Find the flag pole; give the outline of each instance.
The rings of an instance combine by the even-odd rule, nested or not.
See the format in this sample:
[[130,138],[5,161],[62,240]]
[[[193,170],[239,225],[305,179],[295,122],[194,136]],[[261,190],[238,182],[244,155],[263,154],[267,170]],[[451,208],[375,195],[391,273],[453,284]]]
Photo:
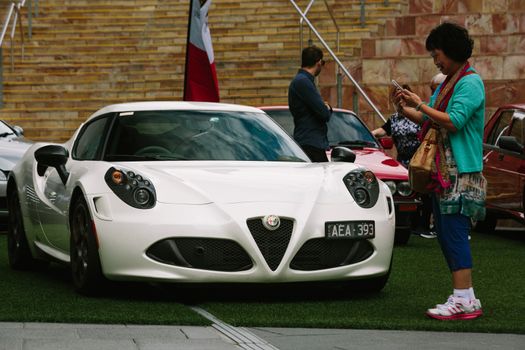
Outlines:
[[195,0],[189,0],[189,14],[187,36],[186,48],[185,63],[184,83],[183,96],[183,101],[186,101],[187,91],[186,92],[187,81],[188,72],[189,50],[190,37],[192,16],[193,5],[193,1]]

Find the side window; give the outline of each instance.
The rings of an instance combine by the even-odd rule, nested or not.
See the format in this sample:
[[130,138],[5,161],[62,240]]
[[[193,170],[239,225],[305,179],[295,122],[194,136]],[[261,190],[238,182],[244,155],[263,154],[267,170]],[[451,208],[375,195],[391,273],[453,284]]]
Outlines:
[[521,113],[516,113],[514,116],[510,131],[509,136],[512,136],[516,137],[516,140],[523,145],[525,140],[525,115]]
[[501,113],[490,134],[487,139],[487,143],[492,145],[496,145],[498,139],[507,129],[511,122],[514,111],[512,110],[506,110]]
[[99,157],[104,140],[105,130],[110,119],[109,115],[95,120],[86,125],[85,125],[78,138],[73,153],[73,158],[80,160],[93,160]]

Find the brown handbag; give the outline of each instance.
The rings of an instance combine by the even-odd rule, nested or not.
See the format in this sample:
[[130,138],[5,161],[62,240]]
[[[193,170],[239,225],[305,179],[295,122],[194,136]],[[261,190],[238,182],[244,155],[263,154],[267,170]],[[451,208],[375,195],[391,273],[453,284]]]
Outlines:
[[438,144],[438,134],[439,132],[438,127],[435,123],[427,131],[422,142],[410,160],[408,171],[409,171],[409,182],[412,189],[417,192],[422,193],[430,193],[429,185],[433,182],[431,176],[432,172],[432,167],[435,162],[435,160]]

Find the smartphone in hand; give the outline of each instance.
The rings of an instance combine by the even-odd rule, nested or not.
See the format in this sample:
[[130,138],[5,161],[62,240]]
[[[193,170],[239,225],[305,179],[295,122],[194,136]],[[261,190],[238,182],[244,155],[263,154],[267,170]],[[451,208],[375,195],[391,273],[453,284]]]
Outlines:
[[402,90],[403,90],[403,88],[396,80],[392,79],[392,83],[397,89]]

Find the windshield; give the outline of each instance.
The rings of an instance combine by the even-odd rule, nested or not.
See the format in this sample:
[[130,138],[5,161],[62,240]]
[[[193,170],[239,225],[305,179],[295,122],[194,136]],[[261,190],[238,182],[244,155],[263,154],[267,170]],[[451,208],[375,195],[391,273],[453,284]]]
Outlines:
[[[359,147],[370,147],[379,148],[379,145],[365,124],[354,114],[340,111],[335,111],[332,115],[328,124],[328,139],[331,147],[341,145]],[[277,123],[281,125],[288,134],[293,136],[294,125],[293,118],[288,109],[281,110],[265,110]]]
[[328,138],[330,146],[342,145],[353,146],[379,147],[375,139],[369,130],[362,121],[353,114],[342,112],[334,112],[328,124]]
[[109,160],[120,160],[135,161],[144,160],[227,160],[250,161],[294,161],[305,162],[309,161],[307,157],[302,151],[287,135],[262,113],[219,111],[141,111],[121,113],[117,118],[112,128],[105,154],[104,159]]

